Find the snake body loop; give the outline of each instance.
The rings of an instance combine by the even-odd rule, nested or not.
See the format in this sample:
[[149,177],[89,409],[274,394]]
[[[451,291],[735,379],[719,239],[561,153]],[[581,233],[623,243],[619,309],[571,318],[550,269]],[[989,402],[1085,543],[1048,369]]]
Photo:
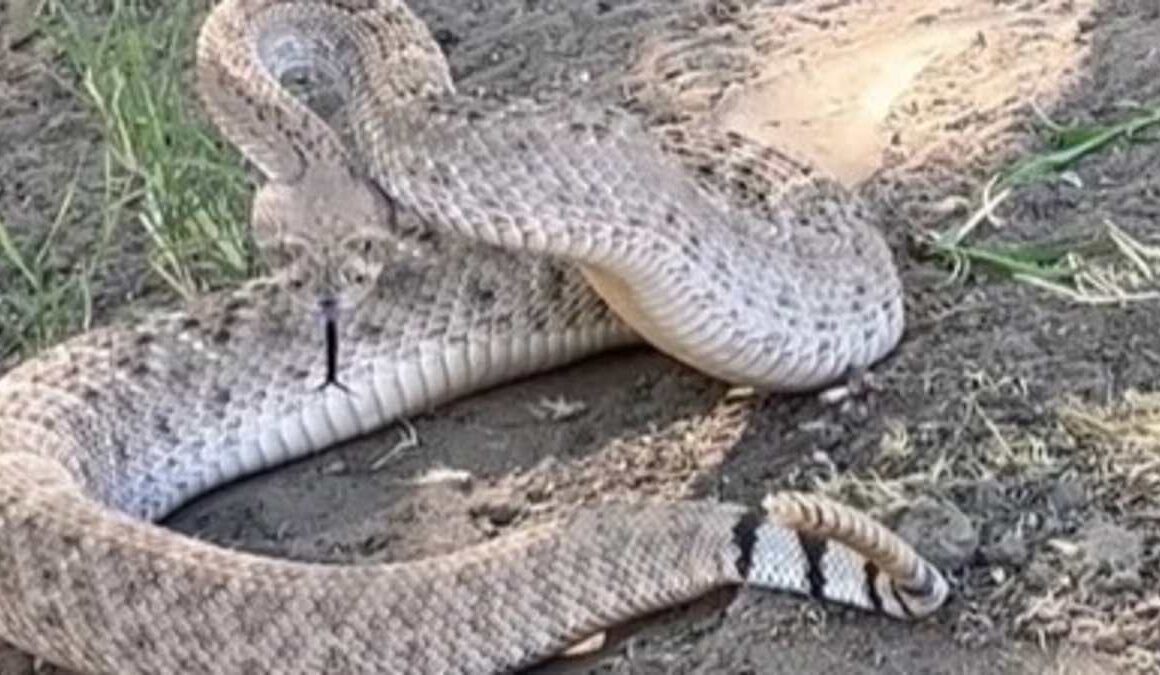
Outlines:
[[[786,494],[758,510],[714,502],[591,506],[486,543],[426,560],[394,564],[324,565],[277,560],[216,547],[150,524],[188,500],[228,481],[304,456],[450,399],[643,338],[683,360],[723,379],[782,389],[809,389],[873,362],[894,346],[902,327],[899,284],[887,250],[863,205],[806,166],[737,137],[693,129],[644,130],[621,114],[527,105],[486,105],[455,95],[445,62],[422,22],[393,0],[224,0],[203,25],[198,47],[198,87],[213,120],[267,178],[254,200],[253,226],[263,254],[278,262],[275,276],[168,313],[83,334],[21,364],[0,379],[0,639],[83,673],[451,673],[505,672],[550,657],[610,625],[693,598],[712,588],[743,583],[810,594],[904,618],[926,615],[948,594],[944,578],[896,536],[855,511],[816,497]],[[342,99],[348,134],[289,93],[282,80],[301,76],[329,81]],[[337,373],[326,373],[323,338],[311,315],[323,300],[339,310]],[[345,387],[317,387],[333,374]]]

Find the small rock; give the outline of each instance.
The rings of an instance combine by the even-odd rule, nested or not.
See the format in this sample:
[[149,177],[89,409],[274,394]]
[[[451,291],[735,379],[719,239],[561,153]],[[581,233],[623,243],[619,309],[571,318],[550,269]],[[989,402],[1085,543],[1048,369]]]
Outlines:
[[1084,488],[1081,484],[1075,481],[1063,481],[1055,485],[1048,496],[1048,501],[1052,509],[1059,514],[1065,514],[1085,504],[1087,500]]
[[1143,586],[1142,571],[1144,544],[1143,536],[1113,523],[1095,523],[1086,527],[1080,534],[1080,545],[1084,551],[1085,565],[1091,569],[1103,572],[1095,579],[1095,585],[1098,590],[1109,593],[1140,590]]
[[911,504],[897,522],[895,529],[898,534],[913,545],[918,552],[933,564],[943,569],[959,569],[972,559],[979,547],[979,535],[968,517],[952,504],[924,497]]
[[1030,556],[1030,551],[1022,534],[1014,529],[1005,533],[995,542],[984,547],[983,554],[987,560],[998,564],[1015,567],[1021,567],[1027,562]]
[[344,460],[336,459],[321,467],[320,473],[327,476],[343,474],[348,471],[348,466]]
[[1121,653],[1127,646],[1128,642],[1121,633],[1111,628],[1098,634],[1094,641],[1095,646],[1102,651],[1113,654]]
[[1131,570],[1126,570],[1113,573],[1105,577],[1097,578],[1094,583],[1095,589],[1102,593],[1111,594],[1125,592],[1138,592],[1144,589],[1145,584],[1143,579],[1137,571]]
[[996,509],[1002,509],[1008,506],[1009,502],[1006,496],[1002,484],[994,480],[981,480],[974,487],[974,504],[979,510],[988,511]]
[[510,524],[519,516],[523,509],[521,504],[514,496],[490,495],[479,500],[470,508],[470,512],[473,517],[483,519],[495,527],[502,527]]
[[1038,591],[1042,591],[1051,587],[1059,574],[1058,568],[1044,561],[1037,559],[1029,564],[1023,571],[1021,576],[1030,590]]
[[1125,529],[1117,524],[1101,522],[1090,524],[1080,532],[1080,544],[1084,550],[1085,556],[1089,564],[1095,567],[1118,571],[1140,568],[1143,549],[1142,534]]
[[434,31],[433,36],[436,41],[445,52],[450,52],[452,48],[459,44],[461,40],[459,36],[450,30],[444,28]]

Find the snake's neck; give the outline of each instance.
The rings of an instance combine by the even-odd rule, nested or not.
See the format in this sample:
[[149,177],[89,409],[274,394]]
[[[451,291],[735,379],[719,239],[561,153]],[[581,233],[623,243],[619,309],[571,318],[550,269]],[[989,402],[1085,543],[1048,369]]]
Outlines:
[[[818,271],[810,269],[796,273],[792,265],[778,270],[738,270],[739,276],[747,274],[748,289],[714,284],[703,270],[688,272],[679,263],[650,270],[630,264],[612,269],[594,265],[580,265],[584,278],[624,322],[660,351],[696,369],[724,381],[768,391],[792,392],[807,391],[829,385],[882,359],[899,343],[904,327],[901,287],[896,276],[887,273],[863,304],[854,297],[859,282],[846,283],[837,273],[813,283],[808,279]],[[776,288],[797,277],[803,287],[827,288],[825,297],[791,296]]]
[[594,266],[581,265],[580,269],[584,277],[592,287],[618,316],[654,347],[668,355],[688,365],[699,367],[697,355],[689,352],[687,345],[675,339],[673,335],[662,326],[658,325],[641,305],[633,288],[620,277]]

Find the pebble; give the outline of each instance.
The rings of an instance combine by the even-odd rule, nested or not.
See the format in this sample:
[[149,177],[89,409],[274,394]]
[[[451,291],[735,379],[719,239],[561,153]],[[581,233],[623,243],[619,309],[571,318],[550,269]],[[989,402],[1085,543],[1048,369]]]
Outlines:
[[961,568],[971,561],[979,547],[979,535],[969,518],[953,504],[922,496],[907,508],[896,524],[895,531],[907,541],[911,543],[920,554],[933,564],[944,570]]

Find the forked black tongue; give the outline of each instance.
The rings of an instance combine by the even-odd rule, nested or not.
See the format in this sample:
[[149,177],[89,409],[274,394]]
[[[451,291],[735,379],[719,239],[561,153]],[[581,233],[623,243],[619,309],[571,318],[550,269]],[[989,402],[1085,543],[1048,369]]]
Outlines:
[[350,389],[338,380],[338,365],[339,343],[338,326],[334,302],[323,301],[322,306],[325,320],[324,324],[326,347],[326,379],[316,390],[321,391],[332,385],[344,392],[350,393]]

